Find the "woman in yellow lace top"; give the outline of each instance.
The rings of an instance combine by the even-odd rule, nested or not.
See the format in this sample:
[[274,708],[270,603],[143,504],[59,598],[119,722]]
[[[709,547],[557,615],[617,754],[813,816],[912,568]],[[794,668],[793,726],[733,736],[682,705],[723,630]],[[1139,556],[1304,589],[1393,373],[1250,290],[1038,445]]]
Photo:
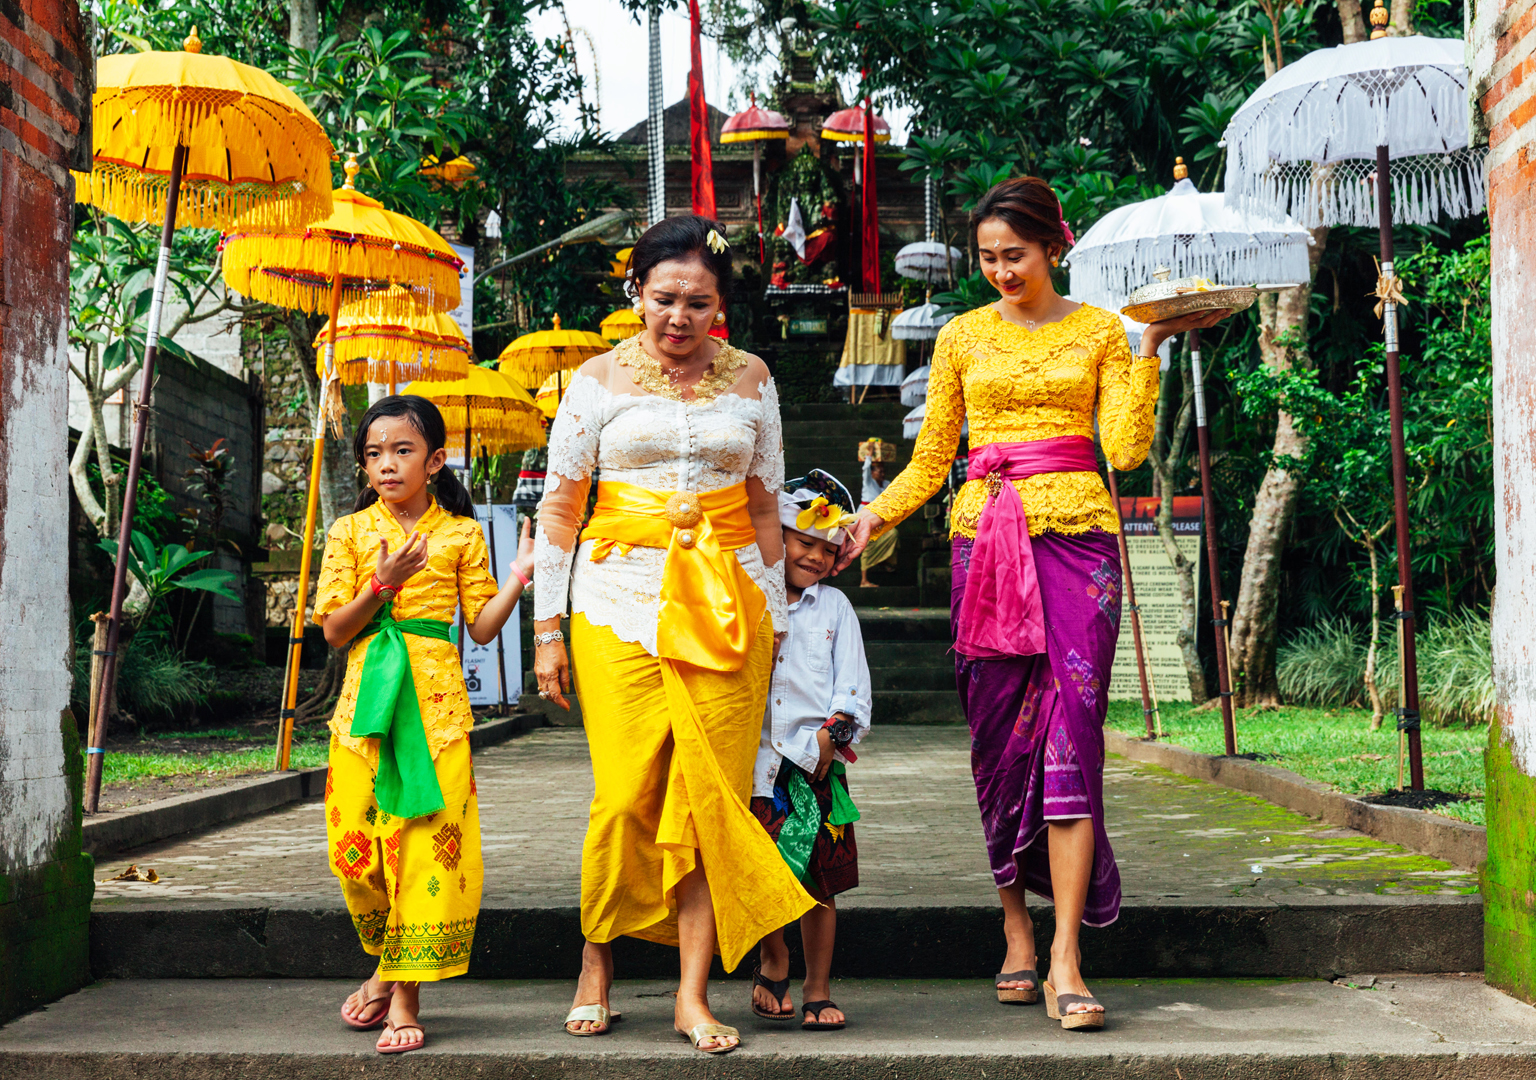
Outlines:
[[1151,443],[1159,364],[1156,349],[1171,334],[1214,323],[1222,312],[1149,325],[1134,356],[1118,315],[1058,297],[1049,272],[1072,241],[1055,194],[1037,177],[1000,183],[981,200],[971,218],[983,271],[1000,295],[998,302],[951,320],[939,337],[928,388],[927,415],[910,464],[860,515],[840,556],[839,570],[874,536],[897,525],[935,493],[952,467],[962,424],[970,422],[969,474],[952,508],[952,625],[956,640],[957,685],[973,736],[973,770],[989,856],[1003,909],[1007,954],[995,981],[999,1002],[1033,1003],[1041,987],[1025,888],[1055,900],[1056,928],[1045,989],[1048,1012],[1069,1028],[1102,1028],[1105,1013],[1079,974],[1079,925],[1107,926],[1119,915],[1119,875],[1105,829],[1102,798],[1103,722],[1120,613],[1119,517],[1098,474],[1093,439],[1096,414],[1101,447],[1114,468],[1130,471],[1141,463]]

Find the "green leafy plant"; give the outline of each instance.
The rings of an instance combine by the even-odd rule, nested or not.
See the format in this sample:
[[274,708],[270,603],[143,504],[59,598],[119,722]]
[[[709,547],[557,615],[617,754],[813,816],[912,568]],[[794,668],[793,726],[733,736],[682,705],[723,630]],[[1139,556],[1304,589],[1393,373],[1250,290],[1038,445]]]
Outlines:
[[[210,555],[212,551],[190,551],[182,545],[174,543],[159,547],[144,533],[134,529],[130,548],[125,554],[130,572],[144,590],[146,596],[135,618],[135,625],[143,625],[162,601],[175,590],[187,590],[209,592],[236,601],[242,599],[231,587],[238,579],[234,572],[213,568],[191,569],[193,564]],[[98,547],[115,559],[118,554],[117,545],[103,540]]]

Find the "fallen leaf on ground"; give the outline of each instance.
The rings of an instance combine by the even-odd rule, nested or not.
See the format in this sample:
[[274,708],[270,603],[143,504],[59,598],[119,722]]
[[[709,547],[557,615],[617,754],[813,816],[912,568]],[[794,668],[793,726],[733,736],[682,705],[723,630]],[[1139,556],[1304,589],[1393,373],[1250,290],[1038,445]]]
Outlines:
[[134,863],[114,877],[106,879],[110,881],[124,881],[154,883],[159,883],[159,876],[153,868],[145,868],[141,869]]

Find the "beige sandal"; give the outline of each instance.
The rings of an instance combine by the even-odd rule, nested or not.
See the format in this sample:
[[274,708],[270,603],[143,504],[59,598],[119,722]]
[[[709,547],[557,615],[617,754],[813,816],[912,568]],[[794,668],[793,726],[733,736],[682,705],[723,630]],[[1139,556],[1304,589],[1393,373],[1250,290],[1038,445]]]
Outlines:
[[[699,1023],[687,1033],[678,1032],[689,1040],[694,1048],[708,1054],[729,1053],[740,1046],[740,1032],[736,1028],[716,1023]],[[699,1045],[704,1038],[734,1038],[738,1040],[734,1045],[703,1048]]]
[[1104,1027],[1106,1013],[1101,1010],[1080,1010],[1076,1012],[1067,1011],[1074,1004],[1099,1004],[1092,995],[1058,994],[1047,979],[1043,984],[1047,1014],[1049,1018],[1059,1020],[1064,1030],[1098,1030]]
[[[619,1017],[609,1009],[599,1004],[574,1007],[563,1021],[563,1028],[567,1034],[578,1037],[590,1037],[604,1035],[611,1030],[612,1022]],[[570,1024],[583,1022],[590,1022],[602,1024],[602,1030],[572,1031]]]
[[998,1002],[1005,1004],[1031,1004],[1037,1001],[1039,996],[1039,979],[1036,969],[1026,969],[1015,972],[1000,972],[995,976],[994,983],[1017,982],[1027,981],[1035,985],[1027,988],[995,986]]
[[385,1007],[370,1021],[361,1021],[348,1016],[346,1009],[346,999],[342,1003],[340,1015],[344,1022],[354,1030],[369,1031],[383,1027],[387,1022],[388,1004],[392,999],[394,991],[392,982],[391,989],[372,997],[367,996],[367,980],[360,987],[358,993],[365,998],[358,1012],[359,1017],[373,1004],[384,1001]]

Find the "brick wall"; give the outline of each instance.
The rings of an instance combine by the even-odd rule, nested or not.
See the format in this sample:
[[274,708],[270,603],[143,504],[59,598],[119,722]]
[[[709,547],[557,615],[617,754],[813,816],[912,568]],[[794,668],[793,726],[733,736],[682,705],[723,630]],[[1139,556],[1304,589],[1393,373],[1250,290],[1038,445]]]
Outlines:
[[89,979],[87,930],[92,889],[92,860],[80,850],[81,761],[74,719],[68,711],[71,649],[68,594],[67,369],[65,342],[73,190],[68,168],[89,164],[90,61],[81,14],[74,0],[0,0],[0,610],[5,613],[6,631],[0,639],[0,1021],[75,989]]
[[1493,610],[1493,645],[1499,721],[1491,728],[1486,781],[1489,858],[1483,874],[1486,973],[1490,983],[1528,1000],[1536,1000],[1536,595],[1529,586],[1536,577],[1536,330],[1536,3],[1531,0],[1469,0],[1467,44],[1472,78],[1472,104],[1487,135],[1492,256],[1493,349],[1497,590]]

